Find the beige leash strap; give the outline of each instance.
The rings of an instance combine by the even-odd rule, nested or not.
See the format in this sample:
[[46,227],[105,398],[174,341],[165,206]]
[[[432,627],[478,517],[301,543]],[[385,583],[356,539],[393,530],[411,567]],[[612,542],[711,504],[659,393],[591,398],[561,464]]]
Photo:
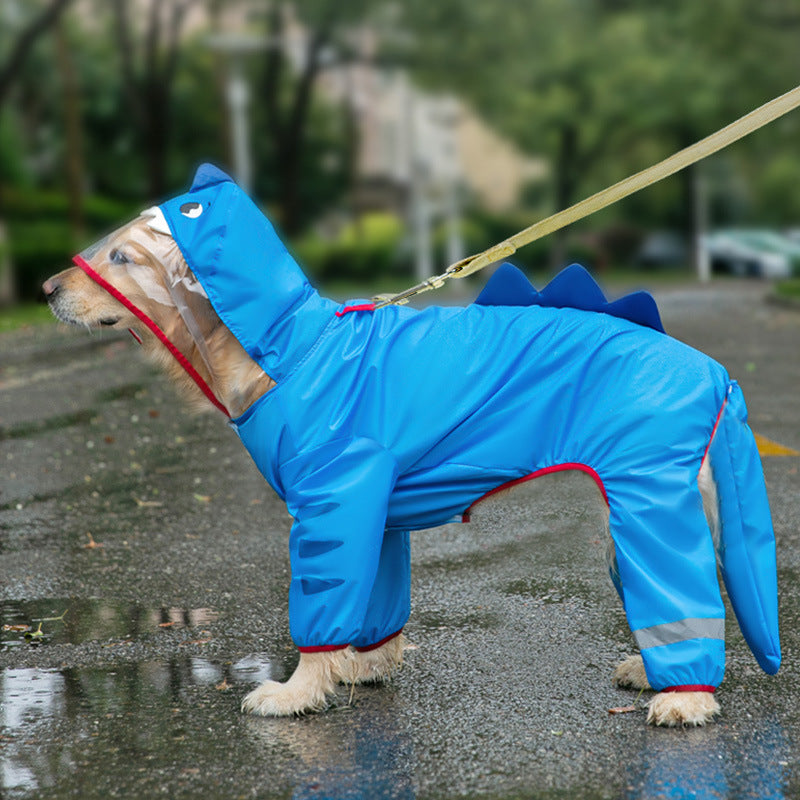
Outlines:
[[452,265],[444,272],[393,296],[382,296],[374,298],[376,309],[392,304],[403,304],[415,295],[440,287],[450,278],[463,278],[491,264],[511,256],[519,248],[579,220],[685,168],[718,151],[800,106],[800,85],[763,105],[720,130],[654,165],[631,176],[583,200],[578,203],[528,227],[506,240],[476,255],[468,257]]

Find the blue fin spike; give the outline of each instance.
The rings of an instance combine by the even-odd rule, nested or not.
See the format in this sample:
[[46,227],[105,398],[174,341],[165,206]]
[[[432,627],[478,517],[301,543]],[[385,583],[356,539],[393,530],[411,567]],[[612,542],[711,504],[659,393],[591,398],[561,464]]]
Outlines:
[[537,291],[524,274],[511,264],[503,264],[494,273],[476,300],[475,304],[491,306],[529,306],[534,305],[556,308],[570,308],[606,314],[625,319],[660,332],[665,332],[655,300],[649,293],[642,291],[631,293],[611,302],[607,300],[600,286],[582,266],[574,264],[559,272],[541,291]]

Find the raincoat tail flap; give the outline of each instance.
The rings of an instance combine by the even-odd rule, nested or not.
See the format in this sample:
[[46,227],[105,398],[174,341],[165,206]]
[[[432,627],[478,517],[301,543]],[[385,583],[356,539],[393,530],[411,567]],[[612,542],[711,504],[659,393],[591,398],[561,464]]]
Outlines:
[[777,672],[781,662],[778,617],[775,541],[761,464],[754,438],[746,422],[747,414],[743,396],[735,381],[730,387],[728,400],[709,451],[714,477],[718,488],[721,530],[719,555],[722,576],[743,635],[762,669],[769,674]]

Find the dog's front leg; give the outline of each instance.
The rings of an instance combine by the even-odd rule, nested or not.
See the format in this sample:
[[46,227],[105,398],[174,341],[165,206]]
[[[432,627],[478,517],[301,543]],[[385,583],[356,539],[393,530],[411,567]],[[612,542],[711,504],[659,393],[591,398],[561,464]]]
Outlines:
[[345,678],[348,670],[348,651],[344,649],[330,652],[301,652],[299,664],[290,678],[284,683],[268,680],[247,695],[242,702],[242,711],[265,716],[286,716],[297,715],[324,709],[327,705],[330,696],[334,694],[336,682]]
[[373,683],[380,683],[388,681],[397,670],[402,666],[403,652],[406,646],[406,638],[400,633],[378,647],[355,650],[348,666],[348,673],[341,678],[346,682],[358,684]]

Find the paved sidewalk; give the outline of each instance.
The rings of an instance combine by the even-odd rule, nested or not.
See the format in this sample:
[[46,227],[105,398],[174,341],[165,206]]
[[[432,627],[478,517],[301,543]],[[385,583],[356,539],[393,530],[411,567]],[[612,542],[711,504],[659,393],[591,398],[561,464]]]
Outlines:
[[[244,717],[237,708],[244,693],[265,677],[284,679],[296,663],[286,613],[289,517],[218,414],[186,416],[167,383],[142,361],[130,337],[92,335],[52,326],[0,335],[0,754],[0,798],[425,798],[468,797],[509,798],[800,797],[800,683],[796,659],[800,642],[800,456],[764,458],[778,541],[784,666],[774,679],[761,674],[732,617],[728,621],[728,671],[718,696],[724,711],[719,722],[701,730],[664,730],[645,727],[643,710],[611,716],[609,709],[633,704],[637,694],[613,689],[609,679],[614,663],[633,650],[622,610],[606,573],[595,485],[581,475],[544,478],[469,524],[413,534],[413,602],[406,667],[389,686],[357,689],[352,707],[344,688],[333,711],[299,719],[273,720]],[[707,290],[671,290],[658,297],[668,331],[722,361],[745,390],[754,431],[800,451],[800,312],[767,304],[763,284],[724,283]]]

